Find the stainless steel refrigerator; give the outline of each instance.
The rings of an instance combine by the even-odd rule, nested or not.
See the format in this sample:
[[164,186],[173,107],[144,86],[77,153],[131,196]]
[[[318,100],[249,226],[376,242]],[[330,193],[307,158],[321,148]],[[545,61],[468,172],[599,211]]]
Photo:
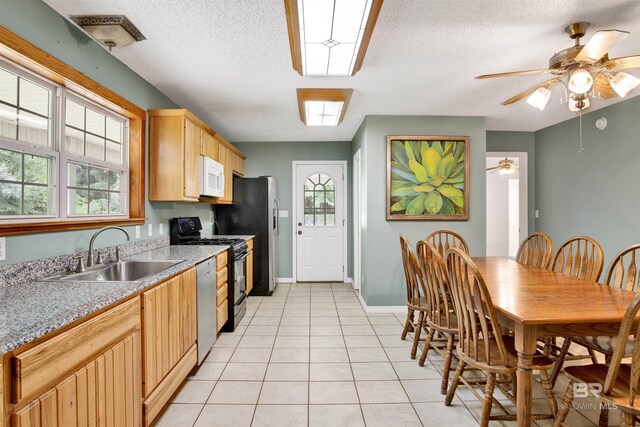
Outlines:
[[272,294],[276,286],[277,256],[277,238],[279,233],[278,202],[276,195],[276,183],[273,177],[267,176],[252,178],[242,178],[233,176],[233,204],[215,206],[215,211],[217,226],[217,234],[224,235],[255,235],[254,242],[254,285],[251,295],[260,296],[267,296]]

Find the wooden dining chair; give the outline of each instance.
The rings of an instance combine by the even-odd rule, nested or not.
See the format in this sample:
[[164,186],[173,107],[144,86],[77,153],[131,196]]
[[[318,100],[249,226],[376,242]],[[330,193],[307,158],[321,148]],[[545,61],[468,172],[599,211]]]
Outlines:
[[[457,386],[461,382],[471,388],[463,376],[467,366],[484,372],[487,377],[484,393],[482,416],[480,425],[484,427],[488,425],[489,420],[516,420],[516,414],[509,414],[499,402],[492,397],[497,384],[506,396],[515,404],[513,389],[518,360],[513,338],[509,336],[502,336],[490,294],[478,269],[470,257],[460,249],[454,248],[447,252],[447,268],[455,310],[458,321],[458,342],[456,348],[460,360],[445,400],[445,405],[449,406],[453,399]],[[533,369],[539,371],[551,412],[551,414],[533,414],[532,419],[554,418],[557,412],[557,406],[548,375],[548,370],[552,365],[552,360],[538,352],[532,358]],[[497,376],[511,378],[512,392],[501,387],[502,381],[497,380]],[[504,411],[505,415],[491,415],[492,406],[494,402]],[[476,397],[480,396],[472,389]]]
[[448,230],[439,230],[429,234],[424,240],[430,243],[435,247],[442,258],[444,259],[448,250],[452,248],[461,248],[465,253],[469,254],[468,246],[464,238],[454,231]]
[[[455,337],[458,332],[457,321],[450,292],[448,276],[444,261],[433,244],[425,240],[417,243],[417,254],[422,270],[424,287],[423,292],[427,297],[428,308],[426,312],[426,320],[429,330],[419,362],[419,366],[423,366],[429,351],[432,348],[444,358],[444,363],[441,387],[441,394],[446,394],[448,387],[450,369],[453,356],[453,349]],[[445,337],[447,349],[443,352],[439,344],[440,339],[434,336],[436,332]]]
[[[400,242],[402,253],[403,264],[405,275],[407,299],[407,317],[401,337],[402,340],[406,339],[406,335],[410,330],[414,330],[414,342],[411,351],[411,358],[414,359],[416,354],[419,340],[424,323],[424,318],[427,307],[426,296],[421,294],[424,285],[420,282],[423,280],[422,275],[418,261],[407,238],[403,235],[400,235]],[[415,313],[418,312],[418,320],[415,324]]]
[[[636,400],[636,395],[640,390],[639,386],[640,376],[640,341],[635,341],[630,352],[628,352],[627,345],[629,337],[640,335],[640,323],[635,320],[640,308],[640,294],[638,294],[629,306],[623,319],[617,338],[617,343],[609,365],[599,364],[572,366],[565,368],[565,373],[570,380],[559,412],[554,425],[558,427],[562,425],[571,408],[574,397],[575,382],[584,383],[586,387],[595,391],[602,403],[601,408],[613,407],[622,412],[622,425],[627,426],[635,425],[636,418],[640,416],[640,399]],[[626,358],[628,354],[632,355],[630,364],[622,364],[622,359]],[[607,425],[601,413],[600,426]]]
[[546,233],[540,232],[534,232],[525,239],[520,246],[516,256],[516,261],[522,264],[539,268],[548,269],[553,255],[553,244],[551,238]]

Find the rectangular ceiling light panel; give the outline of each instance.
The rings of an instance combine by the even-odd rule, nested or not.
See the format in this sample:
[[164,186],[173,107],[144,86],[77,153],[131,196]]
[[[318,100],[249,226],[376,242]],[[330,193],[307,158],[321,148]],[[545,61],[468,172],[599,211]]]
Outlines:
[[308,126],[338,126],[343,119],[352,93],[352,89],[308,88],[297,89],[298,106],[301,121]]
[[[354,74],[358,57],[374,0],[297,0],[299,38],[302,70],[303,75],[349,76]],[[376,11],[376,17],[379,10],[379,5]]]
[[344,103],[341,101],[305,101],[306,117],[306,122],[307,126],[338,126],[339,120]]

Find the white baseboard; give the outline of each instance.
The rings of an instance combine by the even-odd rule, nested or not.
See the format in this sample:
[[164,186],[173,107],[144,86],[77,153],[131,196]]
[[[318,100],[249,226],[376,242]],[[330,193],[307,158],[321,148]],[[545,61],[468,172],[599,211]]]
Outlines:
[[276,283],[292,283],[294,282],[293,278],[289,277],[289,278],[278,277],[277,279],[276,277]]
[[357,292],[358,298],[360,303],[365,311],[369,313],[401,313],[406,311],[406,306],[368,306],[362,297],[362,294],[359,292]]

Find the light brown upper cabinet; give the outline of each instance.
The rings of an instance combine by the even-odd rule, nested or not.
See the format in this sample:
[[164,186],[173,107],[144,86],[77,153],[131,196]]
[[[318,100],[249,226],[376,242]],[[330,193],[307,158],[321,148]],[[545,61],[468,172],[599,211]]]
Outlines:
[[[239,150],[190,112],[184,109],[170,109],[166,110],[149,110],[149,201],[179,201],[230,204],[233,200],[233,174],[244,176],[244,165],[245,157]],[[201,168],[200,156],[206,156],[223,164],[225,171],[225,196],[220,198],[200,198],[200,188]]]

